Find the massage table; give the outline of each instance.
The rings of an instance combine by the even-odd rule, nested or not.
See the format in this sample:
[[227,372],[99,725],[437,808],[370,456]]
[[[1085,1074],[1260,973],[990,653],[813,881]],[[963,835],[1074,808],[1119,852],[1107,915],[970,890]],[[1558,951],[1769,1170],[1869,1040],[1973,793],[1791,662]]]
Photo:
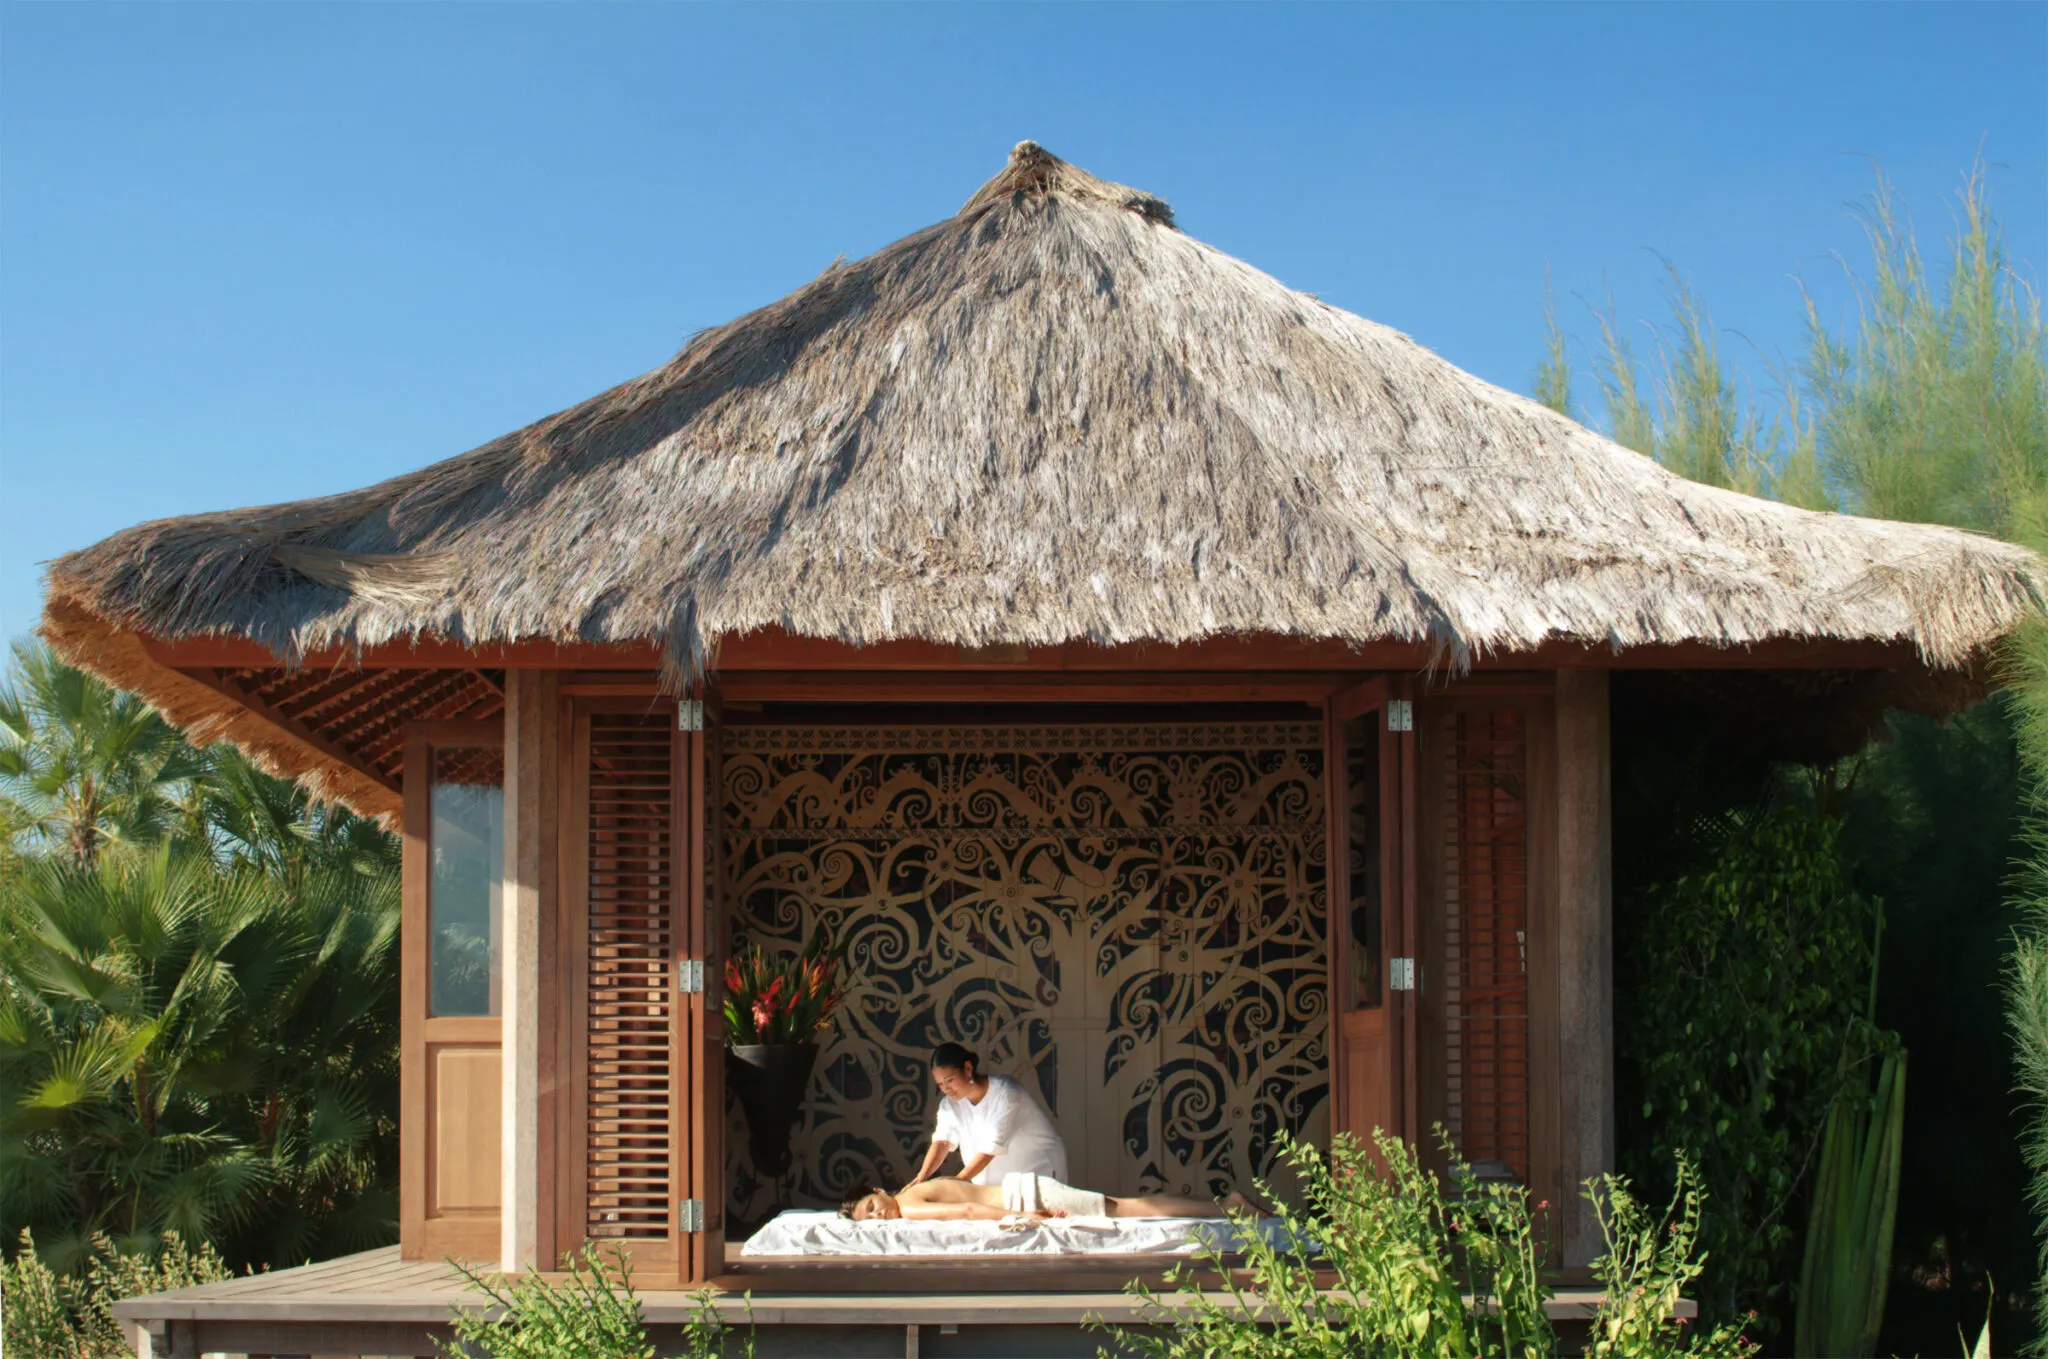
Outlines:
[[[791,1209],[778,1214],[743,1244],[742,1257],[752,1257],[1167,1254],[1196,1254],[1212,1241],[1231,1251],[1239,1248],[1237,1230],[1225,1219],[1075,1217],[1032,1221],[953,1220],[923,1221],[900,1219],[855,1222],[833,1211]],[[1277,1243],[1285,1238],[1278,1219],[1263,1219],[1258,1229]]]

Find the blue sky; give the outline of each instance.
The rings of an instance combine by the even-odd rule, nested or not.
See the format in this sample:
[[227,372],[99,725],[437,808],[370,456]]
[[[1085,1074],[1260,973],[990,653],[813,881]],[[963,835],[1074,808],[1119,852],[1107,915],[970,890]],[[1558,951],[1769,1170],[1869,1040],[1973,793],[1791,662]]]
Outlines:
[[0,18],[0,637],[24,632],[39,606],[41,561],[142,519],[341,491],[459,452],[664,361],[688,334],[780,296],[842,253],[855,257],[952,212],[1022,138],[1173,202],[1185,229],[1324,299],[1400,328],[1483,378],[1525,391],[1541,348],[1544,269],[1552,270],[1569,330],[1595,331],[1576,298],[1611,291],[1625,320],[1661,315],[1659,252],[1689,274],[1753,382],[1770,383],[1751,350],[1788,355],[1801,343],[1797,271],[1837,310],[1849,301],[1829,252],[1862,258],[1852,204],[1881,162],[1907,198],[1928,246],[1949,230],[1946,200],[1981,147],[2012,253],[2032,278],[2048,260],[2048,5],[877,6],[7,4]]

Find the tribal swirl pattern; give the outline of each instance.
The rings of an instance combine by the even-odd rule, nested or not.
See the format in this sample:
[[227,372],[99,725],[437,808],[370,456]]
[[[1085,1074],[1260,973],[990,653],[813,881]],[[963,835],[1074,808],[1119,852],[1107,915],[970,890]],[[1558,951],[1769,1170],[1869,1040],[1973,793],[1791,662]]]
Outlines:
[[[926,1059],[939,1040],[960,1040],[1042,1099],[1068,1143],[1073,1181],[1110,1192],[1216,1193],[1272,1171],[1274,1136],[1283,1130],[1319,1137],[1327,1124],[1326,961],[1321,728],[1310,723],[888,728],[735,727],[724,736],[722,824],[731,943],[796,949],[820,922],[848,937],[855,988],[820,1059],[797,1136],[791,1202],[832,1203],[855,1181],[902,1183],[920,1161],[934,1113]],[[738,1222],[760,1220],[776,1202],[778,1188],[753,1174],[738,1110],[730,1110],[730,1209]]]

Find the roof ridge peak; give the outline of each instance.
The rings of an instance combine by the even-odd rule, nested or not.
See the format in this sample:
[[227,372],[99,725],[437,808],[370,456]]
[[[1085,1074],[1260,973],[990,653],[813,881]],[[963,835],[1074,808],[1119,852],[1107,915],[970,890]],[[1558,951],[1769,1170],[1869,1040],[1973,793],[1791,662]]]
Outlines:
[[1058,196],[1132,211],[1150,221],[1177,230],[1173,209],[1165,200],[1144,191],[1100,178],[1063,160],[1028,138],[1014,145],[1005,168],[987,182],[960,208],[959,217],[976,216],[1003,201],[1026,197]]

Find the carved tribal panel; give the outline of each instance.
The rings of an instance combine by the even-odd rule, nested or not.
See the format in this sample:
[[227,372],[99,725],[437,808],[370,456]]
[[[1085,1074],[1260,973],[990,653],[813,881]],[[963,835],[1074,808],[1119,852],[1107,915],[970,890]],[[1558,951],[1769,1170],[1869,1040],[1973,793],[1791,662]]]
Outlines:
[[[848,935],[857,985],[822,1055],[796,1141],[792,1203],[833,1203],[854,1181],[902,1183],[922,1158],[935,1102],[925,1062],[936,1043],[952,1038],[981,1053],[985,1069],[1012,1075],[1041,1098],[1067,1140],[1074,1182],[1110,1193],[1214,1193],[1272,1173],[1275,1135],[1284,1128],[1321,1140],[1327,1125],[1326,956],[1321,728],[1314,723],[890,728],[732,727],[724,735],[724,870],[734,949],[751,941],[795,951],[819,922]],[[737,1109],[731,1110],[731,1210],[743,1221],[766,1216],[776,1191],[753,1174]]]

